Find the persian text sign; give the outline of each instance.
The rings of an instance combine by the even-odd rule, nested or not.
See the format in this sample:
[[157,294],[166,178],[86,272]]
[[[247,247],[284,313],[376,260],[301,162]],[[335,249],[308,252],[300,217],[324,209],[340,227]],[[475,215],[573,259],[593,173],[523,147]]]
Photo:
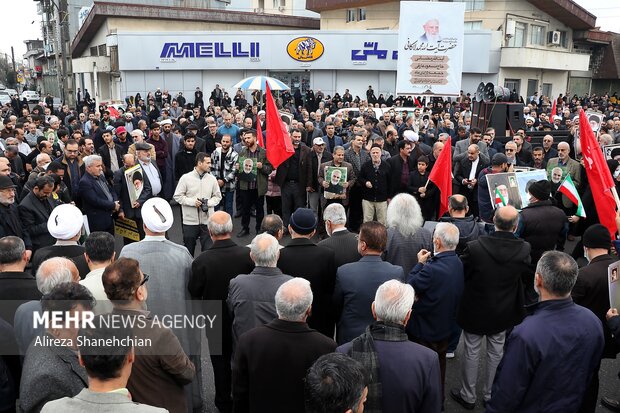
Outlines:
[[462,74],[464,37],[464,17],[465,3],[423,2],[401,1],[398,43],[397,88],[397,94],[434,95],[458,95],[460,91]]

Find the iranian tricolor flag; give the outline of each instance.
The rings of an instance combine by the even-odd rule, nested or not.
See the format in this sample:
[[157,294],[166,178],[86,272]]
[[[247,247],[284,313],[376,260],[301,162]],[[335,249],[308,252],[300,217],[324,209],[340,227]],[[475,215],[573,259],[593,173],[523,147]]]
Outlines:
[[561,193],[565,195],[570,201],[574,203],[577,207],[576,215],[585,218],[586,214],[583,205],[576,188],[570,176],[568,173],[565,179],[558,189]]
[[495,206],[496,208],[506,206],[507,204],[506,200],[505,199],[502,194],[496,186],[495,191]]

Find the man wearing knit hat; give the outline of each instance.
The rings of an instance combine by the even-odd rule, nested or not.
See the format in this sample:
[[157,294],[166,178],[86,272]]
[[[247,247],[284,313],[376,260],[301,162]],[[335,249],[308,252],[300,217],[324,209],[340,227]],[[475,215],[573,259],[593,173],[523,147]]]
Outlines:
[[298,208],[290,217],[288,229],[292,239],[285,248],[281,249],[278,265],[284,274],[292,274],[310,281],[314,297],[313,312],[308,321],[310,327],[315,329],[329,337],[333,337],[335,321],[331,301],[335,280],[336,271],[334,251],[324,247],[317,246],[311,239],[316,232],[317,219],[312,210],[307,208]]
[[[620,349],[612,336],[606,321],[606,314],[609,307],[609,291],[607,278],[609,265],[615,262],[618,258],[609,254],[611,239],[608,229],[599,223],[589,227],[582,236],[584,255],[588,261],[587,265],[579,269],[577,280],[571,294],[575,303],[591,310],[602,321],[605,343],[602,358],[615,358]],[[596,408],[599,383],[597,369],[586,390],[580,411],[587,411],[594,412]]]
[[[145,238],[141,241],[124,246],[119,257],[133,258],[139,262],[141,270],[150,276],[148,290],[147,306],[151,314],[160,317],[174,315],[187,315],[192,313],[191,300],[187,287],[191,273],[192,257],[185,247],[166,239],[166,233],[172,226],[174,222],[173,213],[169,203],[162,198],[154,197],[144,203],[141,210],[145,234]],[[195,359],[195,355],[200,355],[200,349],[195,347],[196,341],[195,331],[191,329],[182,329],[175,332],[186,354],[190,356],[197,370],[196,378],[192,384],[186,386],[186,392],[191,392],[194,402],[193,409],[201,407],[200,390],[201,382],[200,361]]]
[[[536,263],[545,251],[557,249],[562,251],[565,241],[566,235],[568,228],[568,221],[566,216],[562,210],[553,205],[553,201],[550,199],[551,183],[546,180],[540,180],[527,184],[528,202],[528,206],[521,210],[519,224],[516,235],[531,244],[531,257],[532,263]],[[533,279],[525,284],[526,291],[533,293]],[[534,294],[531,298],[535,302]]]

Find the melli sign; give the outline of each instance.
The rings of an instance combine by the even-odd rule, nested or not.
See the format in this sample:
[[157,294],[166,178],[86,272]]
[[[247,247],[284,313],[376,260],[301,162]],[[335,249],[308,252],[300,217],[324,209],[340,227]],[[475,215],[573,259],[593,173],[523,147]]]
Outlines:
[[161,59],[188,58],[256,58],[260,57],[260,42],[249,42],[247,45],[242,42],[185,42],[181,43],[175,42],[167,42],[163,44],[160,56]]

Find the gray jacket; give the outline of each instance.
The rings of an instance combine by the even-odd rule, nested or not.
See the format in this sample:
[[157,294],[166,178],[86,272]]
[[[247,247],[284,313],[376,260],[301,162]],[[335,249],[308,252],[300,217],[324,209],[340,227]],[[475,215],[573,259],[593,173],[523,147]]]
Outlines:
[[233,339],[235,344],[241,335],[252,328],[266,324],[278,317],[275,307],[275,295],[279,287],[285,282],[293,278],[289,275],[283,274],[279,268],[263,267],[257,267],[249,274],[241,274],[230,281],[227,302],[230,313],[233,320]]
[[168,410],[154,407],[133,402],[125,395],[120,393],[105,393],[93,392],[88,389],[83,389],[80,393],[73,397],[67,397],[47,403],[41,411],[44,413],[80,413],[84,412],[97,413],[123,413],[127,412],[148,413],[159,413],[168,412]]
[[[457,143],[454,146],[454,151],[452,157],[453,164],[455,165],[463,159],[467,157],[467,152],[468,148],[471,144],[469,138],[455,142]],[[490,164],[490,160],[486,143],[480,140],[477,144],[480,150],[480,157],[484,164]]]
[[37,345],[33,342],[27,350],[23,367],[20,388],[20,406],[23,413],[39,412],[45,403],[65,397],[73,397],[88,385],[86,370],[79,363],[77,354],[67,347]]

